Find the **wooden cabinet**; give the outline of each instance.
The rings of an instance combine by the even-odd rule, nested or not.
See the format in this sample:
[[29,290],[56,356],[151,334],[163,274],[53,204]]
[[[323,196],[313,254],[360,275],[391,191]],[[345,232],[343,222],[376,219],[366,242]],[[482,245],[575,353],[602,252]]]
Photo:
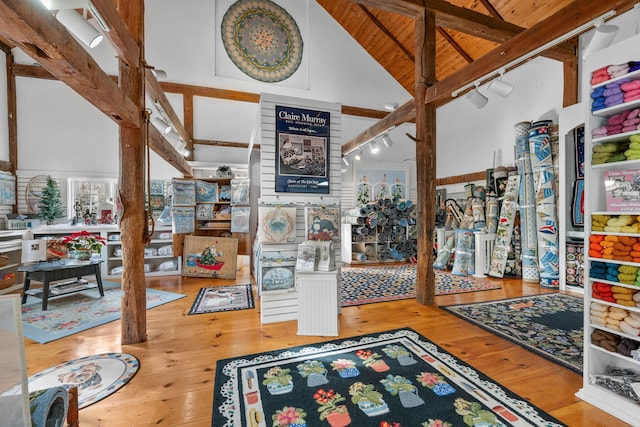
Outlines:
[[[618,345],[608,345],[601,338],[605,336],[626,346],[638,347],[640,343],[639,335],[621,324],[628,318],[640,317],[640,307],[636,304],[622,304],[616,295],[627,294],[632,295],[639,292],[638,287],[621,275],[640,270],[640,258],[624,255],[621,250],[606,257],[598,241],[640,241],[640,234],[633,227],[624,228],[611,225],[601,226],[603,221],[609,224],[609,219],[615,219],[614,224],[629,221],[620,221],[624,215],[635,220],[640,213],[640,208],[613,208],[612,199],[607,200],[605,177],[613,172],[632,170],[640,172],[640,160],[618,159],[602,163],[593,151],[600,152],[612,146],[604,144],[627,140],[634,135],[640,135],[640,129],[592,138],[592,131],[612,123],[611,117],[640,107],[640,99],[591,111],[591,102],[587,107],[585,155],[585,231],[588,255],[585,265],[585,333],[583,386],[576,396],[632,425],[640,425],[640,413],[637,400],[625,396],[624,390],[631,390],[619,377],[613,379],[610,368],[620,371],[631,370],[640,375],[640,358],[625,354]],[[609,48],[591,55],[586,62],[582,81],[589,82],[592,72],[607,66],[640,60],[640,36],[636,35]],[[590,99],[592,91],[625,78],[640,81],[640,72],[636,71],[583,89],[583,99]],[[604,294],[603,288],[610,288],[615,292],[611,298]],[[637,188],[631,188],[635,193],[626,195],[637,199]],[[603,267],[607,274],[602,276]]]

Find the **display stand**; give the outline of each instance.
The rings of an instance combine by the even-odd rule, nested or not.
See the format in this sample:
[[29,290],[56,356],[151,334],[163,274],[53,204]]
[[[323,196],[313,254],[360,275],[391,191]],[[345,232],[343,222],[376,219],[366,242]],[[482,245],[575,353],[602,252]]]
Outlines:
[[337,271],[325,272],[299,272],[296,273],[296,280],[298,292],[298,335],[339,336],[339,329],[338,309],[339,307],[337,281]]

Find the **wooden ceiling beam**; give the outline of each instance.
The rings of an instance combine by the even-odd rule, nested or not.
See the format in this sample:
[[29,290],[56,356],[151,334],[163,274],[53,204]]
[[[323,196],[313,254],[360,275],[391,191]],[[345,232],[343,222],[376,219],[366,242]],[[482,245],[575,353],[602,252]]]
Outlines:
[[112,0],[91,0],[92,4],[109,27],[109,31],[104,33],[111,42],[115,49],[120,59],[127,63],[130,66],[137,66],[141,58],[140,48],[125,25],[121,17]]
[[160,132],[155,126],[150,125],[148,126],[149,132],[149,147],[161,157],[175,168],[186,177],[193,177],[193,169],[187,162],[183,156],[179,154],[171,144]]
[[416,115],[415,103],[413,99],[412,99],[399,107],[395,110],[387,115],[382,119],[346,143],[342,145],[342,154],[344,154],[352,151],[365,142],[368,141],[392,127],[414,120]]
[[[193,139],[193,144],[196,145],[214,146],[221,147],[244,148],[249,148],[249,143],[237,142],[220,141],[199,139]],[[251,149],[260,149],[260,144],[254,144]]]
[[118,86],[99,66],[96,62],[40,2],[26,2],[22,0],[0,0],[0,33],[13,42],[60,81],[64,82],[97,108],[121,126],[130,127],[139,127],[141,121],[135,105]]
[[366,7],[362,5],[357,5],[373,23],[395,44],[405,55],[410,61],[415,62],[415,58],[412,52],[411,52],[401,43],[397,39],[376,17],[374,14],[369,11]]
[[153,73],[150,69],[145,69],[145,87],[148,95],[154,103],[158,103],[169,119],[177,132],[185,143],[189,146],[191,146],[191,136],[189,135],[175,111],[169,102],[160,84]]
[[493,17],[501,20],[505,20],[490,2],[489,0],[479,0],[482,4]]
[[451,93],[468,84],[512,62],[534,50],[562,36],[576,28],[613,9],[621,13],[631,8],[637,0],[591,0],[587,2],[576,0],[569,5],[522,33],[515,36],[511,39],[482,57],[427,89],[426,102],[440,105],[451,100]]
[[447,43],[455,49],[462,57],[464,59],[469,63],[473,62],[473,58],[447,33],[446,30],[441,27],[436,27],[436,31],[445,39]]
[[[427,0],[426,5],[427,9],[432,10],[435,14],[437,26],[453,30],[498,43],[503,43],[526,30],[526,29],[497,18],[492,17],[473,10],[453,5],[443,0]],[[423,10],[425,3],[421,0],[350,0],[355,3],[394,12],[394,8],[390,3],[396,4],[396,9],[407,11],[417,11],[414,15],[403,13],[409,16],[415,16]],[[562,44],[550,50],[544,55],[554,59],[563,60],[575,54],[573,47],[569,44]]]

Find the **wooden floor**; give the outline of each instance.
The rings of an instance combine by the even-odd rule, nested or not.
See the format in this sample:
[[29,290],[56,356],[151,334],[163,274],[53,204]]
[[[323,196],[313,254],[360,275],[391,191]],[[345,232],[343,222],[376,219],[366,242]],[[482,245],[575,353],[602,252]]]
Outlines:
[[[135,345],[121,345],[120,338],[121,321],[117,321],[43,345],[25,339],[29,375],[71,359],[108,352],[123,352],[136,356],[142,366],[130,383],[112,395],[80,411],[80,425],[93,427],[146,426],[211,426],[211,420],[215,365],[219,359],[323,341],[334,337],[297,336],[297,321],[261,325],[259,298],[256,309],[213,314],[187,315],[199,288],[216,284],[233,284],[235,281],[172,277],[148,279],[147,287],[186,294],[185,298],[147,311],[147,342]],[[573,394],[583,385],[581,376],[447,313],[436,306],[505,298],[549,292],[536,285],[510,280],[504,281],[501,289],[438,297],[434,306],[425,306],[410,300],[345,307],[340,317],[340,338],[404,327],[411,327],[519,395],[571,426],[604,426],[613,427],[627,425],[577,398]],[[246,266],[235,282],[246,283],[253,282]]]

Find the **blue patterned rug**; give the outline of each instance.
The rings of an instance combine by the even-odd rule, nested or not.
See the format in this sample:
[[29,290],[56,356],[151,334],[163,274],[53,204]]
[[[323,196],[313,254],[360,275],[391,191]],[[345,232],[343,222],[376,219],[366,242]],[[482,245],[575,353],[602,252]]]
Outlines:
[[[405,299],[411,299],[416,297],[416,265],[411,263],[406,265],[347,268],[343,267],[342,272],[341,306],[350,306]],[[435,274],[436,289],[435,295],[443,295],[478,291],[501,288],[497,284],[486,281],[476,281],[469,277],[458,276],[438,270],[434,270]]]
[[525,425],[550,427],[563,425],[558,420],[502,386],[411,329],[406,328],[373,334],[221,360],[216,365],[212,426],[296,426],[370,427],[390,426],[416,427]]
[[581,373],[583,364],[583,298],[557,293],[493,301],[440,307],[474,324],[576,372]]

